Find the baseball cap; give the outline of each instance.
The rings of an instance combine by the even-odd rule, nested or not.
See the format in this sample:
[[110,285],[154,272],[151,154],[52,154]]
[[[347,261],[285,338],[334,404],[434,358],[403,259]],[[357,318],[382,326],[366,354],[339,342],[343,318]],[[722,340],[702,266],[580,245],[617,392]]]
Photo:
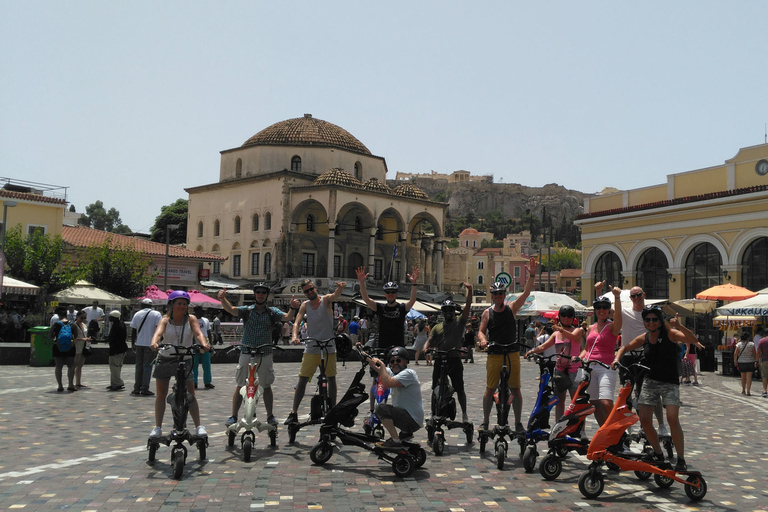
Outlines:
[[152,305],[153,303],[152,299],[148,298],[145,298],[141,300],[141,304],[148,305]]

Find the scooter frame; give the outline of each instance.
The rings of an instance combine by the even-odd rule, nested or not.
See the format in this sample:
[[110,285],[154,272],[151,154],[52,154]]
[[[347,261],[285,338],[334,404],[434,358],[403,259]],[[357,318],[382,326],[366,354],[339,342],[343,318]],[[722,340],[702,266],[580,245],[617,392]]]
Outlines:
[[[614,464],[622,471],[633,471],[640,480],[648,480],[652,474],[656,483],[661,488],[669,488],[675,481],[683,484],[686,495],[693,501],[699,501],[706,495],[707,489],[706,481],[699,471],[675,471],[667,461],[655,464],[641,460],[644,454],[628,454],[622,452],[621,441],[627,428],[639,420],[638,415],[632,411],[627,402],[634,385],[634,376],[627,367],[617,364],[622,376],[626,377],[625,383],[621,388],[617,399],[608,417],[592,438],[587,454],[587,459],[592,461],[587,470],[580,476],[578,484],[580,492],[587,498],[597,498],[604,490],[604,477],[601,469],[603,464]],[[638,362],[629,366],[641,366]]]
[[250,462],[252,449],[255,444],[254,428],[260,432],[267,431],[270,442],[270,447],[275,448],[277,437],[277,425],[270,425],[269,423],[260,421],[257,417],[257,406],[264,390],[259,386],[258,371],[267,349],[285,350],[278,346],[270,344],[253,347],[247,345],[237,344],[227,351],[230,352],[237,350],[250,356],[248,367],[248,378],[246,384],[239,391],[242,398],[243,416],[236,422],[227,426],[227,446],[232,447],[239,431],[243,430],[240,439],[244,462]]
[[549,421],[551,410],[559,401],[551,385],[555,366],[553,359],[557,354],[546,356],[538,354],[532,354],[527,357],[534,360],[539,367],[540,373],[540,381],[536,401],[531,412],[524,437],[520,436],[518,440],[524,468],[527,473],[533,473],[538,456],[537,443],[549,439],[550,434],[545,430],[550,428]]
[[[365,420],[363,427],[364,432],[368,435],[374,435],[381,439],[385,438],[385,432],[382,423],[376,415],[374,411],[371,411],[370,418]],[[378,376],[376,376],[370,392],[373,393],[376,404],[382,403],[386,403],[390,393],[390,389],[385,389],[383,392],[379,390],[379,381]],[[373,352],[375,357],[384,358],[390,352],[391,348],[385,349],[374,349]]]
[[[448,429],[461,428],[466,436],[467,444],[473,444],[474,426],[471,422],[456,421],[455,417],[457,413],[455,391],[448,381],[448,357],[456,354],[465,355],[467,350],[463,349],[452,349],[447,351],[435,349],[429,349],[433,359],[433,364],[437,365],[439,359],[441,365],[438,380],[438,386],[431,390],[436,409],[430,419],[425,422],[425,426],[428,436],[428,441],[432,448],[435,455],[442,456],[445,446],[445,436],[443,426]],[[452,404],[452,410],[445,410],[448,403]]]
[[328,379],[326,375],[326,369],[328,353],[328,348],[335,340],[335,336],[326,340],[321,340],[314,338],[305,338],[301,341],[305,344],[312,342],[316,344],[321,350],[321,359],[317,381],[316,393],[311,397],[310,416],[310,420],[302,422],[300,421],[290,423],[287,425],[289,436],[289,443],[294,443],[296,435],[301,428],[311,425],[316,425],[322,423],[324,418],[331,408],[330,399],[328,388]]
[[160,344],[161,349],[173,349],[171,356],[178,360],[176,373],[172,391],[165,400],[171,405],[174,427],[170,433],[159,437],[150,437],[147,442],[148,456],[148,462],[154,463],[157,450],[161,443],[167,446],[175,443],[171,449],[171,465],[173,469],[173,476],[177,481],[181,478],[188,453],[188,449],[184,445],[185,440],[190,446],[196,446],[199,452],[199,461],[206,460],[206,450],[208,446],[208,435],[198,436],[190,432],[186,427],[186,423],[190,402],[186,382],[192,370],[191,365],[192,359],[185,360],[201,350],[202,346],[194,343],[191,347],[168,344]]
[[372,452],[379,458],[391,463],[393,472],[400,477],[407,477],[426,462],[426,451],[417,443],[402,441],[402,447],[395,449],[384,448],[377,445],[380,440],[377,436],[353,431],[343,427],[352,427],[358,411],[358,406],[369,399],[366,387],[362,382],[370,356],[356,346],[361,362],[361,368],[357,373],[344,396],[329,412],[324,418],[320,428],[320,438],[310,451],[310,458],[314,464],[322,465],[329,461],[333,454],[334,446],[340,448],[339,444],[358,447]]

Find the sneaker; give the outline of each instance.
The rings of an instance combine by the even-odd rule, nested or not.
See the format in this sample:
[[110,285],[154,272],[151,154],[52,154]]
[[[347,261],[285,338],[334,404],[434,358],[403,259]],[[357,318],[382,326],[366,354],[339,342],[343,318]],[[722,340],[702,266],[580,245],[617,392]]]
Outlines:
[[238,419],[235,415],[231,416],[226,420],[225,425],[226,426],[228,427],[236,423],[237,423]]
[[274,415],[269,415],[267,421],[267,423],[271,426],[277,426],[278,424],[278,422]]
[[140,396],[141,394],[139,390],[132,390],[130,393],[130,395],[135,396]]
[[481,432],[489,430],[489,426],[488,423],[481,423],[479,427],[478,428],[478,432]]
[[364,425],[370,425],[372,421],[373,415],[373,411],[370,411],[365,415],[364,420]]
[[293,412],[288,415],[288,416],[284,422],[284,425],[288,425],[292,423],[296,423],[298,422],[298,418],[297,413]]
[[621,452],[619,453],[626,454],[631,454],[633,453],[630,447],[630,445],[629,443],[625,443],[621,445]]
[[194,389],[198,389],[198,384],[196,383],[194,383]]
[[768,392],[764,392],[760,395],[764,398],[768,398]]
[[679,457],[678,456],[676,464],[674,468],[675,471],[687,471],[687,465],[684,459]]
[[155,393],[149,390],[144,390],[140,391],[140,393],[141,396],[154,396],[155,394]]
[[203,425],[199,425],[201,426],[197,426],[196,431],[196,436],[200,437],[207,436],[207,432]]
[[158,438],[162,436],[162,431],[161,427],[154,427],[151,432],[149,436],[151,439],[154,438]]
[[526,433],[526,429],[523,427],[522,423],[516,423],[515,425],[515,429],[516,433],[520,434],[524,434]]
[[693,382],[692,386],[699,386],[699,383],[697,382]]
[[649,452],[644,455],[641,460],[645,462],[656,464],[664,463],[665,461],[664,455],[660,453],[654,453],[656,452],[651,453]]
[[669,437],[670,435],[666,425],[664,424],[663,424],[659,426],[658,431],[658,435],[661,437]]
[[206,389],[213,389],[216,387],[211,383],[206,383],[205,386]]
[[389,449],[395,449],[400,448],[402,447],[402,443],[400,441],[396,441],[391,438],[383,442],[376,443],[376,445],[382,448]]
[[469,423],[469,419],[467,414],[465,413],[463,413],[462,418],[462,422],[465,423]]
[[411,432],[400,432],[399,435],[401,442],[408,442],[412,440],[414,436],[415,435]]

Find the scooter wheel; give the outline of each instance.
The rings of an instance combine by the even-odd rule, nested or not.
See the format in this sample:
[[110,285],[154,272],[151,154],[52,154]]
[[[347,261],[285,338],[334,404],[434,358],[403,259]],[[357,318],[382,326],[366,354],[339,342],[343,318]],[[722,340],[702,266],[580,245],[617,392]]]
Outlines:
[[416,464],[413,458],[409,455],[403,455],[401,454],[396,457],[392,464],[393,471],[396,476],[403,478],[410,476],[414,472],[416,468]]
[[243,442],[242,448],[243,450],[243,458],[245,462],[250,462],[251,458],[251,454],[253,446],[253,442],[250,438],[246,438]]
[[429,427],[426,428],[428,441],[430,444],[433,442],[435,432],[434,428],[430,427]]
[[233,447],[235,442],[236,436],[235,432],[234,432],[230,430],[227,434],[227,446],[229,447]]
[[183,452],[179,450],[180,451],[176,451],[172,454],[172,458],[173,476],[175,480],[180,480],[183,474],[184,464],[184,456]]
[[560,474],[562,470],[562,463],[559,457],[553,454],[547,454],[540,460],[539,469],[541,475],[545,480],[552,481],[556,479]]
[[205,439],[203,439],[196,442],[199,453],[199,460],[202,461],[206,459],[206,443]]
[[663,475],[658,474],[654,474],[654,480],[658,487],[665,489],[671,487],[675,481],[671,478]]
[[585,471],[579,479],[578,486],[581,493],[587,498],[596,498],[604,491],[604,478],[602,474],[596,471],[595,472]]
[[486,451],[487,437],[485,434],[480,434],[478,435],[479,443],[479,449],[480,453],[484,453]]
[[278,430],[274,429],[269,431],[268,435],[270,440],[270,445],[271,449],[276,447],[277,431]]
[[634,472],[638,479],[642,480],[646,480],[650,479],[651,475],[651,473],[650,472],[642,471],[637,471],[637,470]]
[[423,448],[419,447],[409,451],[414,458],[416,468],[422,467],[426,461],[427,457],[426,451]]
[[566,458],[569,452],[569,451],[567,447],[563,445],[558,445],[555,450],[555,454],[560,458]]
[[297,430],[293,424],[289,424],[288,427],[289,439],[289,443],[292,443],[291,444],[295,442]]
[[[707,485],[703,477],[699,475],[692,475],[688,477],[687,481],[689,485],[685,485],[685,492],[689,499],[695,501],[699,501],[706,495],[707,491]],[[698,487],[694,486],[698,485]]]
[[433,439],[432,446],[434,452],[436,456],[440,456],[443,454],[445,446],[445,440],[443,436],[436,434]]
[[530,445],[526,447],[525,452],[523,456],[523,467],[527,473],[531,473],[534,471],[537,458],[537,451],[534,445]]
[[525,437],[521,437],[519,438],[518,439],[518,443],[520,447],[520,457],[524,457],[525,449],[527,445],[527,441]]
[[464,430],[466,436],[467,442],[467,444],[472,444],[473,442],[474,433],[474,429],[473,425],[469,424]]
[[148,462],[154,462],[158,445],[154,443],[150,443],[148,446],[148,452],[149,450],[148,458]]
[[500,471],[501,470],[503,469],[506,457],[506,448],[497,445],[496,452],[497,463],[497,467]]
[[325,464],[331,457],[333,453],[333,448],[331,444],[325,441],[321,441],[312,448],[310,452],[310,458],[314,464],[322,465]]

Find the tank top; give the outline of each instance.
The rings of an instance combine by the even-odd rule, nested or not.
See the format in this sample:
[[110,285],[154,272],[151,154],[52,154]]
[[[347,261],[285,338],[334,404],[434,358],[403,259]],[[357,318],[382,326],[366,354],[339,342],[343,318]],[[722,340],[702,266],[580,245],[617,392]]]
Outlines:
[[503,345],[509,345],[516,342],[516,334],[517,328],[515,315],[507,305],[502,312],[498,312],[494,311],[493,307],[489,308],[488,336],[487,337],[488,341]]
[[589,331],[587,338],[586,348],[587,354],[587,360],[597,360],[610,365],[614,359],[615,349],[618,336],[613,334],[611,322],[606,324],[599,333],[597,330],[597,324],[593,324]]
[[[166,325],[162,343],[180,346],[190,347],[193,343],[193,334],[191,326],[189,324],[189,317],[185,315],[182,325],[173,325],[170,318]],[[159,351],[159,355],[163,357],[172,357],[175,353],[175,349],[164,349]]]
[[[564,337],[561,332],[555,332],[555,349],[556,353],[566,356],[574,357],[579,355],[581,346],[580,340],[573,341]],[[574,363],[558,357],[556,361],[556,368],[560,371],[566,371],[569,373],[576,373],[581,366],[581,362]]]
[[661,382],[675,384],[679,384],[678,361],[681,350],[678,344],[666,338],[659,337],[654,345],[649,342],[649,333],[646,333],[643,348],[643,356],[647,365],[650,369],[646,376],[654,380]]
[[[307,301],[306,311],[307,317],[307,328],[309,337],[322,340],[326,340],[334,337],[335,335],[333,324],[333,318],[323,303],[321,298],[319,307],[313,309],[310,302]],[[309,342],[305,347],[305,354],[321,354],[321,349],[313,342]],[[328,348],[328,353],[336,353],[335,343],[331,343]]]

